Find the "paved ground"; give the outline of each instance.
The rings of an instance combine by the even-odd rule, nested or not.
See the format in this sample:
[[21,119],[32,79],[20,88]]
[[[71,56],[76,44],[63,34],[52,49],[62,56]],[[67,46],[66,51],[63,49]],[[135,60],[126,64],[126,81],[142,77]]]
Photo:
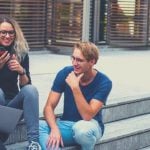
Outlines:
[[[121,98],[127,97],[131,97],[137,96],[150,95],[150,58],[150,48],[144,49],[145,48],[137,49],[126,49],[112,48],[105,46],[101,46],[100,49],[101,55],[99,60],[95,68],[105,73],[110,77],[113,82],[113,88],[109,97],[108,103],[112,103],[115,101],[119,101],[123,99]],[[59,69],[67,65],[71,65],[70,56],[70,49],[66,49],[57,54],[55,54],[49,51],[45,51],[31,52],[29,53],[30,57],[30,67],[32,80],[34,85],[38,88],[40,96],[40,117],[42,114],[43,108],[45,104],[51,85],[55,76]],[[56,113],[60,113],[62,110],[62,103],[56,108]]]

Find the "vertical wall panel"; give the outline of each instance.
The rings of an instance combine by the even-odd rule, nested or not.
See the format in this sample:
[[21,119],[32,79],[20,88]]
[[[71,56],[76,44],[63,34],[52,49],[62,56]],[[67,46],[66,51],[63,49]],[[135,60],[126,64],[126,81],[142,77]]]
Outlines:
[[48,33],[47,37],[48,37],[49,44],[54,45],[59,45],[68,46],[73,44],[76,42],[81,40],[82,36],[82,25],[83,7],[83,1],[81,0],[48,0],[48,13],[47,15],[49,19],[48,20]]
[[4,0],[6,1],[1,0],[0,3],[0,14],[2,15],[6,15],[14,17],[17,20],[21,27],[27,40],[29,44],[30,48],[36,48],[45,47],[46,43],[46,0]]
[[147,41],[148,37],[147,38],[148,28],[148,5],[150,1],[148,0],[109,0],[108,3],[108,14],[107,33],[107,41],[110,45],[123,46],[128,46],[126,47],[133,46],[143,46],[147,45]]

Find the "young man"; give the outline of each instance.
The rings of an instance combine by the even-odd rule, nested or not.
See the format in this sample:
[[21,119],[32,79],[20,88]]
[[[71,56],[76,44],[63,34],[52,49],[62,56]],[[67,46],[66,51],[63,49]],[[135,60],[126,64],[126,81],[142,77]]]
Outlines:
[[[93,150],[96,143],[102,136],[104,132],[104,125],[102,121],[102,114],[101,110],[103,106],[106,102],[106,100],[110,92],[112,87],[112,83],[108,77],[104,74],[93,68],[96,63],[99,57],[99,51],[97,47],[93,43],[87,42],[82,42],[75,44],[71,58],[72,60],[72,66],[66,67],[59,71],[55,79],[51,90],[49,94],[47,102],[44,109],[44,114],[46,121],[40,121],[39,133],[40,135],[39,139],[41,144],[42,150],[51,149],[58,149],[61,147],[77,144],[81,146],[82,150]],[[60,99],[62,93],[64,93],[64,110],[61,118],[57,119],[54,114],[54,110],[58,103]]]

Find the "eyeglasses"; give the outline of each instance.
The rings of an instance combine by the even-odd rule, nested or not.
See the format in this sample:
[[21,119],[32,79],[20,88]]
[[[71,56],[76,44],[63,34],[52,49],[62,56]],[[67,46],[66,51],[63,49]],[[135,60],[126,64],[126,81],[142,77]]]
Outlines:
[[4,30],[0,30],[0,35],[2,36],[6,36],[7,34],[11,37],[15,36],[15,31],[13,30],[8,31]]
[[71,60],[74,61],[76,61],[76,63],[80,64],[84,62],[86,62],[86,60],[84,59],[79,58],[72,56],[71,55]]

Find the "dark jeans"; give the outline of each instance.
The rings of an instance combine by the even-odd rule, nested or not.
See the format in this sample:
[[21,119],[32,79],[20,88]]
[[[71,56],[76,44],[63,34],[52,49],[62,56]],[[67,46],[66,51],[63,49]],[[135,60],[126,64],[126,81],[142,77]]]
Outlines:
[[6,150],[6,149],[3,143],[0,141],[0,150]]
[[6,100],[4,96],[4,93],[1,88],[0,91],[0,105],[5,105],[9,107],[17,108],[18,109],[22,109],[23,111],[23,115],[27,128],[27,135],[29,143],[31,141],[33,141],[38,142],[39,134],[39,107],[38,105],[39,97],[37,89],[32,85],[27,85],[22,88],[21,89],[19,93],[11,100],[10,101]]
[[4,142],[7,140],[9,135],[8,134],[0,133],[0,150],[6,150],[5,145],[4,147]]

